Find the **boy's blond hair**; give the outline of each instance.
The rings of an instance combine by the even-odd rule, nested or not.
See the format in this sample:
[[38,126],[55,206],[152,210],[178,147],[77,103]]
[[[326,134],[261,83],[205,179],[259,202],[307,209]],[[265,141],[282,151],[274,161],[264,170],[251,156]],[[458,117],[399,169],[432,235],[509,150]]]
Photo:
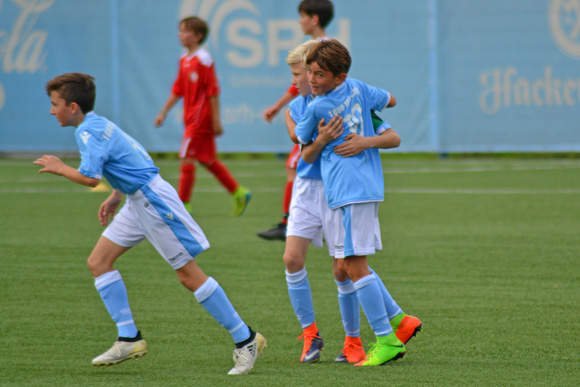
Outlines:
[[288,56],[286,60],[287,64],[291,66],[297,64],[306,64],[306,60],[309,52],[312,47],[318,42],[314,40],[310,40],[303,43],[299,46],[290,51]]

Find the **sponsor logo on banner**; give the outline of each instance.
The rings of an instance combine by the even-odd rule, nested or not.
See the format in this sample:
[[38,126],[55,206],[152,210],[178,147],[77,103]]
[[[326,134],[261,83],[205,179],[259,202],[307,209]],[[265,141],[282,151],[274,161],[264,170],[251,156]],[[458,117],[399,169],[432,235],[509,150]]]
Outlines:
[[[47,54],[45,50],[45,45],[49,32],[35,29],[35,24],[40,15],[48,9],[54,4],[55,0],[13,0],[10,2],[19,8],[19,12],[18,16],[14,18],[11,27],[6,30],[0,30],[0,71],[6,74],[13,73],[28,73],[32,74],[42,70]],[[0,110],[4,105],[7,97],[2,84],[0,82]],[[0,0],[0,15],[6,5]]]
[[580,59],[580,0],[551,0],[549,10],[549,24],[552,37],[559,49],[565,54],[575,59]]
[[[479,100],[479,105],[483,112],[489,115],[495,114],[502,109],[513,107],[565,107],[580,105],[580,76],[576,77],[565,76],[557,73],[552,64],[547,64],[538,72],[538,76],[531,78],[520,75],[517,68],[513,66],[508,66],[482,72],[479,78],[480,83],[483,87]],[[548,24],[552,38],[559,50],[569,57],[580,60],[580,0],[549,0]]]
[[[233,66],[239,68],[253,68],[264,64],[271,67],[275,67],[281,64],[281,53],[285,54],[303,42],[305,38],[298,22],[298,13],[295,18],[285,19],[267,18],[268,14],[264,16],[253,0],[183,0],[180,9],[179,18],[195,15],[206,21],[210,27],[210,35],[207,40],[214,52],[223,51],[228,62]],[[344,19],[336,21],[339,28],[339,35],[335,37],[348,47],[350,42],[350,22]]]

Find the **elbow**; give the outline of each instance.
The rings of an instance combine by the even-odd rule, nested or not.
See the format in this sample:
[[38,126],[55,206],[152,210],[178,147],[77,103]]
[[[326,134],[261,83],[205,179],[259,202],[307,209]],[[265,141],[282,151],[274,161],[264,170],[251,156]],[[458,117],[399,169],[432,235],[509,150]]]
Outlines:
[[392,94],[389,102],[387,105],[387,108],[390,108],[396,106],[397,102],[395,97]]
[[290,134],[290,138],[292,142],[296,144],[300,144],[300,143],[296,135],[294,134]]
[[401,137],[397,134],[393,139],[393,148],[398,148],[401,144]]
[[90,179],[87,183],[88,186],[94,188],[98,186],[100,184],[101,180],[97,179]]

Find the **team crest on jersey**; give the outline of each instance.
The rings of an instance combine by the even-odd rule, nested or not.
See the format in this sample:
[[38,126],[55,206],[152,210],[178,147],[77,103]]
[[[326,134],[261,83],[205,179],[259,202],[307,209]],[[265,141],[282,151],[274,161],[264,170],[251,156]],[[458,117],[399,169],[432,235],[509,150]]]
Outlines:
[[199,77],[198,73],[194,71],[190,73],[190,80],[193,82],[197,82]]

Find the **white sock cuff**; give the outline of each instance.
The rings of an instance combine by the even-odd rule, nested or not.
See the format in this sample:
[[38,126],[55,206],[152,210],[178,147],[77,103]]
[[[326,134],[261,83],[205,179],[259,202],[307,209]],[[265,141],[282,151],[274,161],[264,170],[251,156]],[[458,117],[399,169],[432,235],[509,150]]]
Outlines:
[[353,283],[354,287],[357,291],[369,285],[373,282],[377,280],[374,274],[370,274],[366,276]]
[[219,286],[218,282],[214,279],[211,277],[209,277],[204,284],[195,291],[194,294],[198,302],[201,303],[211,296]]
[[121,273],[117,270],[113,270],[115,271],[108,272],[100,276],[95,278],[95,286],[97,290],[99,290],[115,282],[122,280]]
[[350,279],[346,280],[348,281],[340,282],[335,279],[335,281],[337,285],[339,294],[351,294],[355,292],[356,290],[352,281]]
[[291,274],[286,271],[286,281],[290,284],[296,285],[300,283],[306,278],[307,278],[307,272],[304,266],[300,271]]

